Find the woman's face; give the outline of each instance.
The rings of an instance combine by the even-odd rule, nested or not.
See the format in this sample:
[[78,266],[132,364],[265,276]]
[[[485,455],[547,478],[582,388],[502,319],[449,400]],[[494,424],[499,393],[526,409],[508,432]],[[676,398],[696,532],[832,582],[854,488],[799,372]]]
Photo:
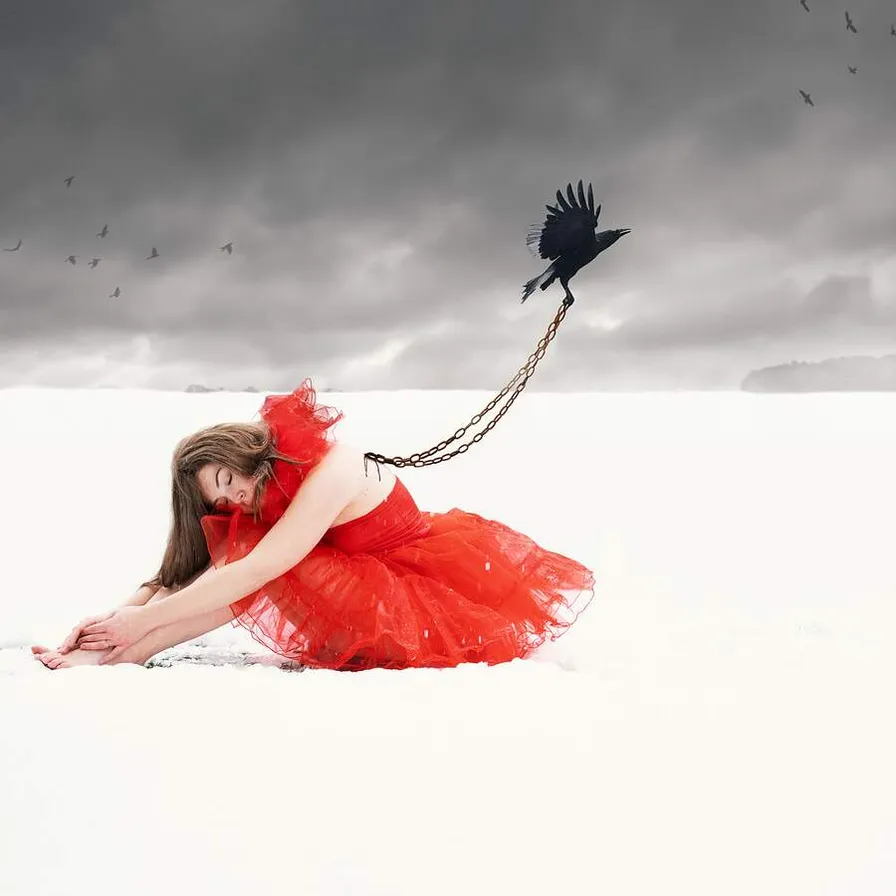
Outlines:
[[217,510],[225,510],[229,506],[239,506],[245,511],[252,510],[256,486],[256,479],[244,476],[224,465],[210,462],[199,470],[197,478],[203,498]]

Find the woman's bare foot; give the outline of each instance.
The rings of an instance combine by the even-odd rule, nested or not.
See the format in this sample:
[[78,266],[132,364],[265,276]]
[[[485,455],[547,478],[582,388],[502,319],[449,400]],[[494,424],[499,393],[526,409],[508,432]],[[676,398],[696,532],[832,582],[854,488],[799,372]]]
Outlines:
[[31,648],[33,655],[49,669],[68,668],[81,665],[97,665],[100,661],[109,651],[105,650],[92,650],[74,649],[62,655],[58,650],[53,650],[41,645],[36,645]]

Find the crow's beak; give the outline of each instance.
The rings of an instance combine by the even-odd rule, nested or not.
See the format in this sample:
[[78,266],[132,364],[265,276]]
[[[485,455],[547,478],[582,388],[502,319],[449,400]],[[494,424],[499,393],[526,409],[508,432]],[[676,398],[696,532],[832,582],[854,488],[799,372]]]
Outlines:
[[621,228],[623,229],[619,229],[620,236],[625,235],[631,232],[631,229],[625,228]]

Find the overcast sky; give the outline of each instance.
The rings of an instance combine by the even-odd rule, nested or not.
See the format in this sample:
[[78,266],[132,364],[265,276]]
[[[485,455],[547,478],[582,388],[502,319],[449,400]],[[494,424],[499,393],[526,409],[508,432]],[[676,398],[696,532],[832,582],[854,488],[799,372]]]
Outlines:
[[824,0],[766,0],[615,0],[436,0],[193,0],[0,2],[0,246],[21,250],[0,253],[0,385],[107,385],[182,389],[189,384],[286,390],[308,375],[323,389],[500,388],[532,352],[563,297],[559,284],[519,305],[521,285],[546,265],[526,249],[525,234],[568,180],[593,182],[602,227],[633,230],[571,281],[577,300],[529,387],[533,389],[734,388],[756,366],[850,354],[885,354],[896,349],[896,218],[893,173],[896,143],[896,7],[882,0],[849,0],[857,35],[847,31],[843,6]]

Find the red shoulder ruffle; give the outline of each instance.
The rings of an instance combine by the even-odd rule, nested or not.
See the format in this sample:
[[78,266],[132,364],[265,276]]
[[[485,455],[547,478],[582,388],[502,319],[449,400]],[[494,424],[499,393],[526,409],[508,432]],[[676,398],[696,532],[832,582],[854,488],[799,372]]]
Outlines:
[[302,463],[293,464],[277,459],[273,464],[274,475],[268,480],[261,500],[260,515],[262,521],[271,524],[280,519],[302,482],[333,444],[328,437],[333,426],[342,419],[342,412],[317,402],[317,395],[310,379],[305,379],[299,387],[285,395],[269,395],[261,407],[261,418],[270,427],[277,450]]
[[273,462],[273,475],[266,485],[260,506],[260,519],[270,525],[282,515],[304,479],[333,444],[328,437],[333,426],[343,418],[342,412],[334,408],[318,404],[316,393],[310,378],[306,378],[298,388],[287,394],[267,396],[260,411],[261,418],[271,429],[277,450],[302,463],[294,464],[279,460]]
[[329,443],[327,439],[328,430],[343,417],[342,412],[334,408],[318,404],[316,393],[310,378],[306,378],[299,387],[287,394],[271,395],[266,398],[260,411],[260,415],[274,433],[278,450],[300,460],[314,462],[326,453]]

